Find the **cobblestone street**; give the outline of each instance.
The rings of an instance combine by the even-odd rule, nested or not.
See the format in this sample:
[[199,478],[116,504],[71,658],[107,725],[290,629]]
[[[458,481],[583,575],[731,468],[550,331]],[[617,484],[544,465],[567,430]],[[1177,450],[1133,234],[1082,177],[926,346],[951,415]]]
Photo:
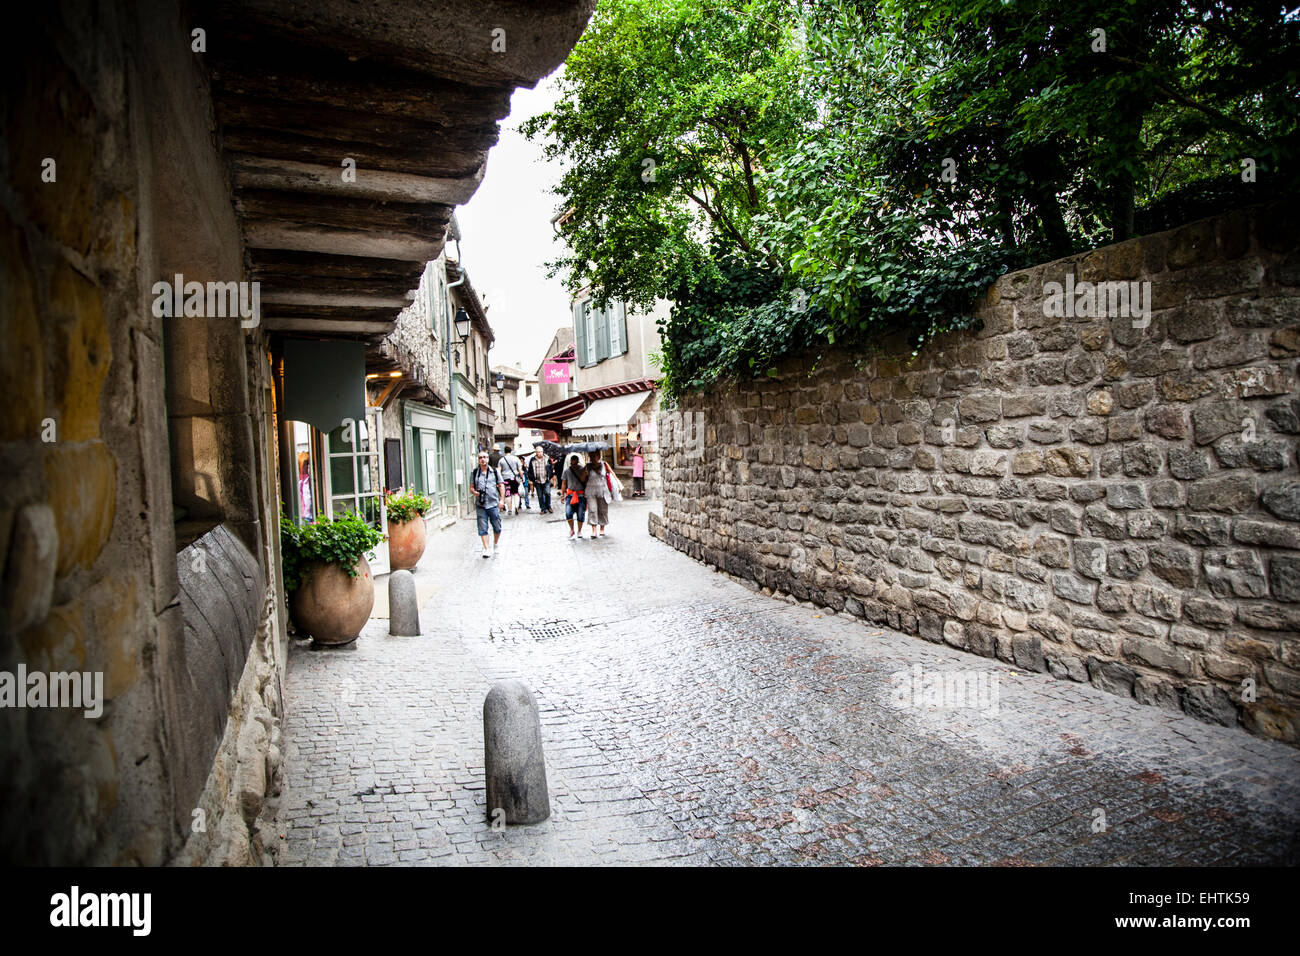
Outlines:
[[[1300,754],[1291,748],[1101,692],[865,625],[860,620],[758,594],[652,539],[645,530],[650,503],[614,504],[609,538],[569,542],[564,521],[531,512],[507,519],[498,555],[483,561],[471,521],[432,536],[419,570],[437,582],[421,613],[422,637],[388,637],[386,620],[375,619],[348,649],[316,652],[300,641],[291,652],[285,734],[286,786],[279,807],[282,864],[954,864],[1244,864],[1300,862]],[[539,697],[553,816],[544,824],[493,832],[485,816],[481,703],[492,682],[522,678]],[[899,675],[973,673],[996,679],[996,707],[939,707],[898,688]]]

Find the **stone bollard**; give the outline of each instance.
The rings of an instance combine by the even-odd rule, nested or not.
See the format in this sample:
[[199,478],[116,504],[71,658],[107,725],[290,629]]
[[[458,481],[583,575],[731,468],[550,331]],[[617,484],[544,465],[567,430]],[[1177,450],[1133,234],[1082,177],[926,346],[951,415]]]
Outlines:
[[508,680],[493,685],[483,705],[487,814],[492,825],[541,823],[550,816],[549,797],[542,745],[539,714],[535,698],[526,684],[518,680]]
[[410,570],[398,570],[391,574],[388,584],[389,592],[390,636],[414,636],[420,634],[419,609],[414,579]]

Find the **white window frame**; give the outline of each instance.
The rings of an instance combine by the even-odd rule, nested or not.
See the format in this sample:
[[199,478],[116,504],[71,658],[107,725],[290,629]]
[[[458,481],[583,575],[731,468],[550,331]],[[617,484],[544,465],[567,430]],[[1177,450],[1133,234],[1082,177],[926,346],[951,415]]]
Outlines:
[[611,302],[609,307],[606,311],[609,329],[610,357],[621,356],[626,350],[626,344],[623,340],[621,315],[624,305],[620,302]]
[[[339,517],[341,513],[335,510],[335,494],[332,482],[332,467],[334,459],[347,458],[351,459],[352,477],[352,491],[338,493],[337,498],[349,498],[354,510],[364,515],[360,506],[362,498],[376,498],[376,514],[381,527],[385,519],[382,490],[382,475],[380,471],[379,450],[381,443],[378,434],[377,422],[372,419],[372,410],[368,410],[364,421],[355,423],[352,447],[343,446],[344,450],[336,451],[329,432],[322,432],[326,460],[322,469],[325,487],[326,514],[333,518]],[[359,459],[374,459],[375,469],[380,478],[368,493],[359,490]],[[363,426],[370,446],[368,451],[358,450]]]

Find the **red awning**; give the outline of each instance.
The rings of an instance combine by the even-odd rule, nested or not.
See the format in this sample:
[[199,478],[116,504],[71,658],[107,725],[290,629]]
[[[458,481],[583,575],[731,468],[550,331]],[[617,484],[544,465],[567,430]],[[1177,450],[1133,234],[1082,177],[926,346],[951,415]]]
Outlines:
[[622,395],[655,390],[656,384],[654,380],[646,378],[580,391],[579,395],[589,402],[610,398]]
[[567,423],[581,416],[590,404],[600,400],[634,393],[654,391],[657,385],[654,380],[646,378],[580,391],[579,396],[518,416],[517,421],[520,427],[551,430],[562,433],[567,431]]
[[547,429],[559,432],[564,430],[566,422],[573,420],[582,414],[586,407],[586,401],[580,396],[574,397],[518,416],[516,420],[520,427]]

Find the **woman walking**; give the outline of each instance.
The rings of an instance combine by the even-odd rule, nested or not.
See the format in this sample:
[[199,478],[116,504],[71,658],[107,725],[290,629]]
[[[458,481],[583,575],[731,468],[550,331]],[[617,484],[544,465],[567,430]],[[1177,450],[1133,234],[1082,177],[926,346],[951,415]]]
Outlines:
[[560,477],[561,489],[565,502],[565,515],[570,531],[569,540],[575,540],[574,522],[575,516],[577,521],[577,530],[576,539],[581,539],[582,525],[586,519],[587,505],[585,494],[586,477],[577,454],[570,456],[569,465]]
[[588,514],[592,540],[605,536],[605,529],[608,524],[608,507],[611,496],[610,480],[607,474],[607,466],[602,460],[599,452],[590,452],[588,464],[585,470],[586,478],[585,488]]

